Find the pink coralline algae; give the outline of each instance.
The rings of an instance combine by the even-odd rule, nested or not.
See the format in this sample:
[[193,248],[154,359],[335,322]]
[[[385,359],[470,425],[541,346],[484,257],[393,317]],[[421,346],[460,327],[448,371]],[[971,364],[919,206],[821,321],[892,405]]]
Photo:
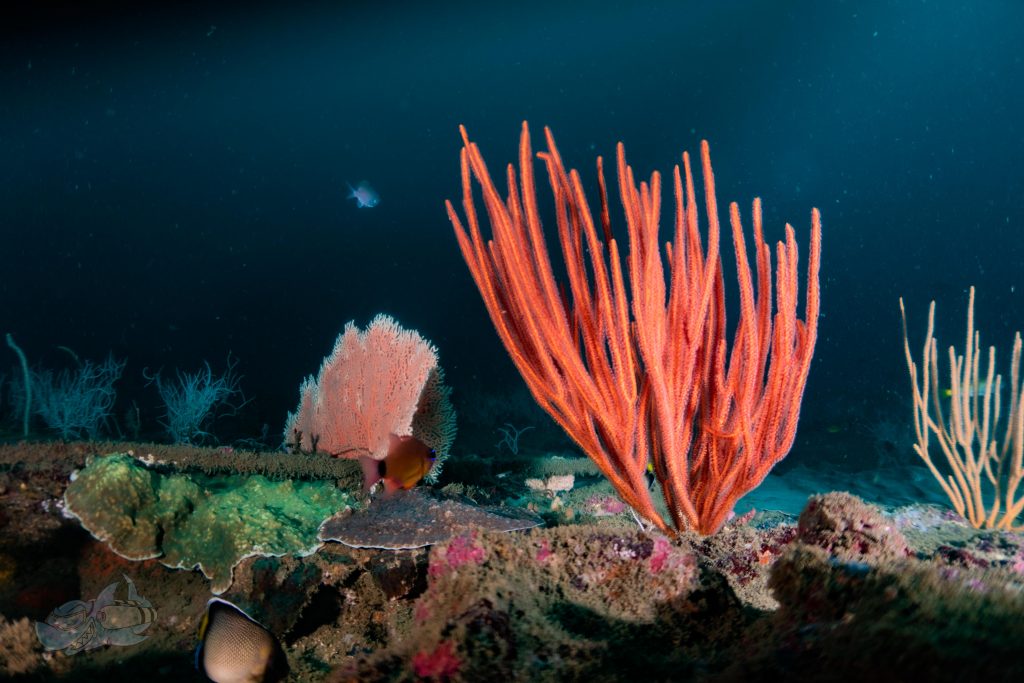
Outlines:
[[420,678],[443,679],[449,678],[457,674],[461,664],[460,660],[455,654],[455,647],[451,641],[443,641],[431,652],[420,652],[414,655],[412,664],[415,675]]
[[414,610],[414,618],[417,624],[421,624],[425,623],[431,618],[431,611],[426,602],[421,601],[416,603]]
[[669,560],[672,547],[669,541],[663,537],[659,537],[655,539],[654,547],[650,557],[649,563],[650,571],[655,574],[660,573],[666,566]]
[[623,513],[627,510],[627,505],[617,498],[609,496],[591,496],[586,503],[587,507],[592,510],[593,514],[599,517],[617,515]]
[[478,565],[483,563],[486,555],[485,549],[476,543],[477,539],[477,532],[472,532],[471,534],[456,536],[446,546],[439,549],[433,553],[428,571],[429,577],[437,577],[466,564]]

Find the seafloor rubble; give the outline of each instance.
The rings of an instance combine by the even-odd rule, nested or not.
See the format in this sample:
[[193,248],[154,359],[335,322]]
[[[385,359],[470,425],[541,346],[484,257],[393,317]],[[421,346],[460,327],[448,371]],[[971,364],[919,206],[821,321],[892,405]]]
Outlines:
[[[512,500],[519,509],[508,518],[543,517],[547,526],[505,533],[452,523],[447,539],[432,546],[394,550],[352,547],[329,540],[315,549],[248,551],[244,537],[319,508],[278,505],[282,493],[267,482],[289,481],[297,472],[286,456],[125,444],[42,443],[0,447],[0,675],[20,680],[199,680],[192,659],[197,627],[213,585],[281,638],[296,680],[366,681],[753,680],[1020,680],[1024,667],[1019,651],[1024,638],[1024,539],[1018,533],[975,531],[936,507],[916,506],[883,512],[841,492],[812,497],[798,520],[766,513],[734,519],[716,536],[669,538],[639,529],[603,483],[587,475],[585,463],[565,463],[565,475],[524,460],[506,462],[500,479],[448,488],[444,496],[460,496],[466,506]],[[154,619],[137,645],[105,645],[73,654],[43,649],[34,626],[64,602],[92,599],[124,576],[153,607]],[[129,451],[148,463],[138,470],[122,461],[105,475],[133,480],[125,521],[107,495],[78,497],[78,506],[104,508],[70,515],[64,497],[73,474],[77,483],[91,455]],[[355,517],[366,505],[346,464],[299,462],[305,481],[332,482],[347,492],[361,541],[372,538],[372,517]],[[164,566],[224,546],[233,572],[213,572],[213,583],[199,571]],[[206,530],[201,550],[175,538],[176,528],[200,523]],[[117,527],[120,540],[98,540],[82,526],[102,524]],[[575,488],[564,479],[525,486],[526,477],[576,475]],[[123,558],[126,538],[151,559]],[[443,505],[441,516],[460,517],[460,508]],[[394,545],[395,528],[380,530]],[[236,480],[216,480],[219,470]],[[385,515],[380,526],[397,524]]]

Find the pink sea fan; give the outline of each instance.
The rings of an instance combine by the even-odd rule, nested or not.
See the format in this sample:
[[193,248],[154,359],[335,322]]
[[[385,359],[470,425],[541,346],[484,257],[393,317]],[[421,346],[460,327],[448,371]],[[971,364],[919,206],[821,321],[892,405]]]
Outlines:
[[[403,329],[392,317],[379,313],[364,332],[349,322],[321,366],[318,377],[308,376],[302,384],[297,412],[288,414],[284,439],[299,450],[325,452],[340,457],[369,456],[380,461],[387,456],[390,433],[400,436],[413,435],[435,450],[438,465],[446,455],[455,434],[455,414],[450,402],[450,391],[444,384],[436,348],[416,331]],[[437,465],[430,474],[436,478]]]

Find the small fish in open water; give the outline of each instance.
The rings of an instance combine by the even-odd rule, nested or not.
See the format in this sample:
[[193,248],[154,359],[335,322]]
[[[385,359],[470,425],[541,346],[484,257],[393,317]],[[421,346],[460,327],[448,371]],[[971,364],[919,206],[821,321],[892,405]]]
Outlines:
[[356,200],[358,208],[373,208],[379,203],[380,199],[377,193],[367,181],[361,181],[354,189],[351,184],[347,184],[350,191],[348,198]]

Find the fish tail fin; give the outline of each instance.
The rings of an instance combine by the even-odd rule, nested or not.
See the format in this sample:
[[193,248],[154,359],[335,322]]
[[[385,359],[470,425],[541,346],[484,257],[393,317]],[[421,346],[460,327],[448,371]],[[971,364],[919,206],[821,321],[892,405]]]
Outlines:
[[364,490],[369,491],[382,477],[380,470],[381,462],[367,455],[364,455],[359,458],[362,468],[364,476]]

